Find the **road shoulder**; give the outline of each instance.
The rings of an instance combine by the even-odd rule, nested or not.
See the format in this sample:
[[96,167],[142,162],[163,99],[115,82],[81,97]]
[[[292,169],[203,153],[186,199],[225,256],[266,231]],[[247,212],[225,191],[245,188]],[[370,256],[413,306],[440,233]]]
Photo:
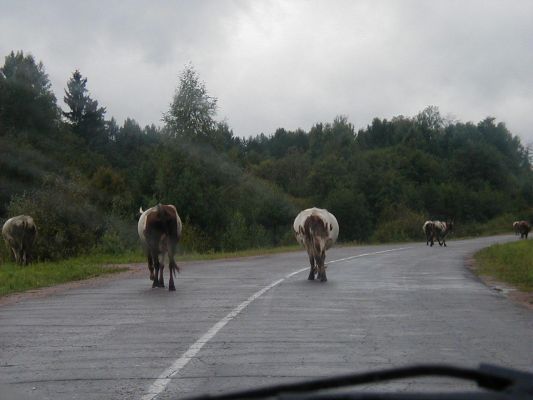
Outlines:
[[497,280],[491,276],[478,274],[477,269],[476,262],[472,255],[465,260],[466,267],[484,284],[490,289],[501,294],[510,300],[533,311],[533,292],[528,292],[522,291],[511,285]]

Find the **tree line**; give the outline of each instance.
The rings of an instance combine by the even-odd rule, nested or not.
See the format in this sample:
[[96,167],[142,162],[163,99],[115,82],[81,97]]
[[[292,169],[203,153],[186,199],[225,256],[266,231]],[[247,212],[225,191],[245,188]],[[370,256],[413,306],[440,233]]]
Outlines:
[[375,118],[365,129],[356,130],[346,116],[338,116],[331,122],[315,124],[309,131],[279,129],[271,134],[242,138],[235,136],[228,123],[217,120],[217,99],[211,96],[192,65],[186,65],[180,76],[170,107],[162,117],[162,125],[141,126],[131,117],[119,125],[90,94],[88,80],[78,69],[67,79],[64,94],[65,110],[59,106],[43,64],[19,50],[8,54],[0,71],[0,220],[19,214],[32,214],[39,228],[38,255],[42,260],[62,258],[94,250],[117,252],[137,246],[135,224],[140,206],[147,207],[159,202],[175,204],[184,223],[183,249],[198,252],[241,249],[293,243],[292,222],[299,210],[312,206],[326,207],[337,216],[340,227],[340,239],[344,241],[397,240],[417,239],[422,236],[421,225],[425,219],[455,219],[457,225],[474,226],[502,216],[520,214],[524,220],[533,199],[533,179],[528,151],[504,124],[489,117],[475,124],[444,120],[437,107],[431,106],[412,117],[398,116],[390,120]]

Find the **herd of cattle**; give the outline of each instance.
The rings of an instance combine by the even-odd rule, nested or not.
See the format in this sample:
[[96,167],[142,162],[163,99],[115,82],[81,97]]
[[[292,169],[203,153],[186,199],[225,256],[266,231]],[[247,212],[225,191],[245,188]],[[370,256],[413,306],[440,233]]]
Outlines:
[[[169,282],[169,291],[175,291],[174,276],[180,270],[174,259],[182,232],[182,222],[174,205],[159,204],[146,210],[140,209],[140,217],[138,223],[138,233],[147,257],[150,274],[150,278],[153,282],[152,287],[165,287],[163,272],[166,257],[168,263],[170,275]],[[296,217],[293,224],[293,228],[296,239],[307,251],[310,265],[309,280],[317,279],[323,282],[327,281],[325,259],[325,252],[336,242],[339,232],[339,226],[336,217],[325,209],[310,208],[300,212]],[[17,264],[26,265],[31,261],[31,251],[37,236],[37,228],[31,216],[20,215],[9,219],[3,225],[2,234],[7,245],[13,254]],[[426,245],[433,246],[436,239],[440,246],[446,246],[445,237],[453,230],[454,222],[426,221],[423,225],[423,230],[426,237]],[[532,226],[526,221],[514,221],[513,226],[515,234],[526,239]]]

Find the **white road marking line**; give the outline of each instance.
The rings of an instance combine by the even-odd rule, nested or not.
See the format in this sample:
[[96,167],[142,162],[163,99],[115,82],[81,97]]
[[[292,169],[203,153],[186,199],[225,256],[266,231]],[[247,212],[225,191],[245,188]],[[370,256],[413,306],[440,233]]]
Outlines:
[[340,259],[334,260],[327,262],[328,263],[333,263],[345,261],[353,259],[371,255],[387,253],[390,252],[403,250],[411,248],[412,247],[401,247],[403,248],[398,248],[381,251],[370,253],[365,253]]
[[[236,307],[222,319],[216,323],[202,336],[188,348],[188,350],[160,375],[149,388],[146,394],[142,396],[141,400],[151,400],[162,393],[175,375],[188,364],[202,348],[206,344],[228,323],[244,310],[248,305],[268,291],[286,280],[304,271],[310,270],[308,266],[293,272],[263,288],[252,295],[246,300]],[[330,261],[329,263],[339,262],[362,257],[407,249],[410,247],[405,247],[369,253],[366,253],[358,255]]]

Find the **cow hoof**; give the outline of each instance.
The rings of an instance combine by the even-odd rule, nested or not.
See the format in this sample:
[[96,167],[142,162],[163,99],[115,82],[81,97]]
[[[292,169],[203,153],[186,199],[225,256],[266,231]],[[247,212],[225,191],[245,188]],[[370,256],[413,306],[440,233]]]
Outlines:
[[158,285],[156,281],[154,281],[152,285],[152,288],[154,288],[158,287]]
[[176,291],[176,288],[173,286],[169,286],[169,291]]
[[320,278],[320,281],[323,282],[327,282],[327,278],[328,277],[324,276]]
[[314,274],[311,274],[308,276],[308,280],[314,280],[315,278]]

